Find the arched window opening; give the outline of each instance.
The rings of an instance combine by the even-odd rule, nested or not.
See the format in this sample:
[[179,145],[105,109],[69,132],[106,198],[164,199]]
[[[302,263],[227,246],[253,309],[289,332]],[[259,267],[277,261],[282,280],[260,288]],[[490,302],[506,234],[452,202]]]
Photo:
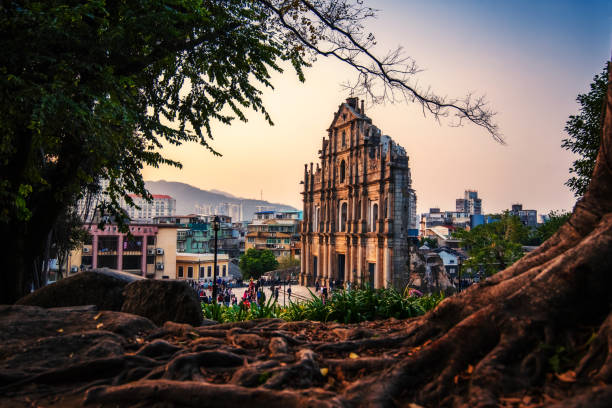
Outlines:
[[347,215],[347,204],[345,201],[341,206],[340,229],[342,233],[346,231]]
[[361,201],[360,199],[357,203],[357,205],[355,213],[355,219],[360,220],[361,218]]
[[346,169],[346,165],[344,160],[342,160],[340,164],[340,183],[342,183],[345,181]]
[[321,208],[317,207],[316,212],[316,218],[315,231],[319,232],[320,218],[320,209]]
[[342,134],[342,146],[345,147],[346,145],[346,131],[343,131]]

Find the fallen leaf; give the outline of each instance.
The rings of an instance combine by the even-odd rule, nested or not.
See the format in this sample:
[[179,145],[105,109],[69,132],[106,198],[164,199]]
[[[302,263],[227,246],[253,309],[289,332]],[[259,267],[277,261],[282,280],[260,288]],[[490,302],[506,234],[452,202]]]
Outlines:
[[65,329],[61,328],[57,330],[58,333],[62,333],[65,331],[63,330]]
[[424,407],[415,403],[409,403],[408,406],[408,408],[424,408]]
[[100,323],[96,325],[96,328],[99,329],[102,327],[103,327],[103,323]]
[[329,370],[327,369],[329,368],[321,368],[320,371],[323,376],[327,376]]
[[97,320],[101,317],[102,313],[99,313],[92,319]]
[[468,374],[472,374],[474,367],[470,364],[469,366],[468,364],[467,372]]
[[459,376],[457,375],[455,375],[453,379],[454,384],[458,384]]
[[349,355],[349,358],[354,359],[358,359],[359,357],[359,355],[353,352],[352,351]]
[[572,383],[576,381],[576,375],[575,371],[571,370],[568,370],[567,372],[560,374],[555,374],[555,375],[560,381],[568,383]]
[[144,339],[139,337],[136,337],[135,340],[137,344],[141,344],[144,343]]

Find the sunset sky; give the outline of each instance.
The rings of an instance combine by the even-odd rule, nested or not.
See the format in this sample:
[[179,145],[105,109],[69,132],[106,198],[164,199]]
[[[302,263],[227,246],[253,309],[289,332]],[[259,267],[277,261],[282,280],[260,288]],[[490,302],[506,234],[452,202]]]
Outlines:
[[[405,148],[409,156],[419,214],[434,206],[454,211],[455,201],[468,188],[478,190],[485,213],[499,212],[518,202],[541,213],[557,209],[571,210],[576,200],[565,185],[573,156],[560,147],[564,125],[569,115],[577,112],[576,95],[587,91],[594,75],[601,72],[612,50],[612,1],[393,1],[365,1],[370,6],[380,10],[377,19],[369,22],[366,27],[376,35],[378,54],[401,45],[424,71],[417,77],[420,84],[450,98],[468,93],[485,94],[497,116],[497,120],[507,145],[498,144],[482,129],[470,124],[457,128],[423,115],[419,106],[406,104],[366,106],[366,113],[381,130]],[[300,181],[303,177],[304,163],[317,162],[317,152],[334,113],[347,96],[339,84],[356,76],[350,69],[335,61],[320,59],[306,74],[306,83],[300,83],[291,69],[272,78],[276,89],[265,91],[264,100],[276,126],[271,127],[257,114],[250,112],[247,124],[237,121],[231,126],[218,125],[213,128],[215,139],[210,144],[224,156],[218,158],[196,144],[165,148],[166,155],[183,163],[183,170],[165,167],[158,169],[146,168],[143,173],[146,180],[180,181],[204,189],[216,189],[247,198],[259,198],[262,191],[264,200],[289,204],[301,209]]]

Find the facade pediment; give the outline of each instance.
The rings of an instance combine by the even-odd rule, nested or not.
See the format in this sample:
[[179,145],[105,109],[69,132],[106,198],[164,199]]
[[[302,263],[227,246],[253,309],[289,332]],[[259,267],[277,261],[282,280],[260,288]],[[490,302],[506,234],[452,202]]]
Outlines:
[[346,102],[343,102],[340,106],[338,110],[334,115],[334,117],[328,129],[329,130],[341,126],[346,123],[350,123],[352,121],[356,119],[369,119],[362,113],[363,105],[360,109],[357,105],[357,98],[348,98]]

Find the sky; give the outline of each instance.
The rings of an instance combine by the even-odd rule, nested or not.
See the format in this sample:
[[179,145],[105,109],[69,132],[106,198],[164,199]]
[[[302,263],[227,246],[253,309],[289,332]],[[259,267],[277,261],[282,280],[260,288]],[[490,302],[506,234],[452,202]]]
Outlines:
[[[560,147],[567,117],[578,112],[577,95],[588,91],[594,75],[601,72],[612,51],[612,2],[606,1],[391,1],[365,1],[367,5],[379,10],[377,18],[366,23],[366,28],[376,35],[378,55],[400,45],[424,71],[417,76],[419,84],[447,97],[461,97],[470,92],[487,97],[506,144],[498,144],[484,129],[468,124],[456,128],[425,115],[418,105],[402,103],[366,106],[366,113],[381,130],[406,149],[417,199],[417,212],[422,213],[433,207],[454,211],[456,197],[462,197],[464,189],[476,189],[481,197],[484,213],[496,213],[507,209],[514,203],[522,203],[524,208],[546,213],[552,210],[571,210],[576,202],[573,194],[565,185],[574,156]],[[338,61],[321,58],[306,73],[306,82],[301,84],[290,67],[282,74],[273,74],[274,90],[265,90],[263,100],[275,124],[270,127],[258,113],[249,112],[247,123],[236,121],[230,126],[216,124],[213,128],[214,139],[210,145],[223,155],[218,158],[197,144],[164,147],[164,155],[183,162],[183,170],[167,167],[143,169],[144,179],[184,182],[203,189],[216,189],[247,198],[255,198],[302,207],[300,182],[303,178],[304,164],[317,161],[317,153],[338,106],[349,96],[340,84],[355,77],[355,73]]]

